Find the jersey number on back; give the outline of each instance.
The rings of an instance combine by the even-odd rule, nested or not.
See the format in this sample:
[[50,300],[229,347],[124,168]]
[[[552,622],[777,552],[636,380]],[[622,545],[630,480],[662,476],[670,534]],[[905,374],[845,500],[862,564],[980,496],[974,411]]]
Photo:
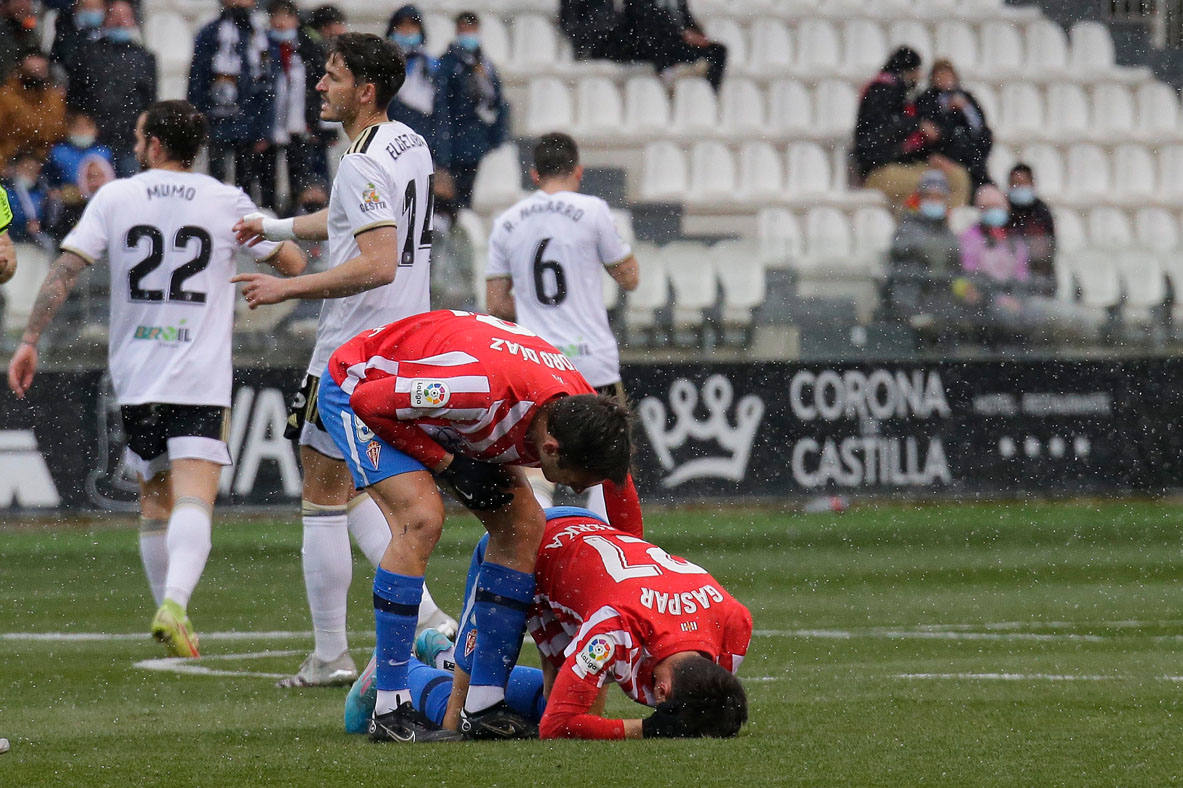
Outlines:
[[[544,238],[539,244],[536,251],[533,267],[533,275],[536,294],[538,299],[542,304],[550,306],[557,306],[565,300],[567,293],[567,288],[564,271],[559,262],[552,260],[545,260],[544,256],[547,247],[552,239]],[[552,273],[553,281],[553,293],[548,289],[545,274],[548,270]]]
[[641,539],[625,535],[614,535],[610,538],[603,536],[594,535],[585,537],[584,542],[593,547],[599,555],[608,574],[617,582],[638,578],[659,576],[663,570],[679,574],[706,574],[706,570],[699,566],[683,559],[673,557],[659,547],[651,546],[644,552],[654,563],[641,562],[630,564],[621,546],[615,542],[627,544],[647,544]]
[[[416,224],[417,202],[417,192],[416,181],[413,179],[408,182],[404,197],[403,211],[408,217],[406,240],[401,254],[399,267],[409,267],[414,265],[416,248],[414,232]],[[434,173],[428,176],[428,193],[422,227],[418,243],[418,249],[431,249],[433,238],[432,231],[434,208]]]
[[[167,298],[170,302],[193,303],[200,304],[206,301],[206,293],[186,290],[182,287],[185,280],[199,273],[208,266],[212,249],[212,239],[206,230],[193,226],[183,226],[174,235],[172,246],[175,252],[184,252],[192,241],[198,241],[197,253],[192,259],[176,268],[171,277]],[[145,289],[140,286],[143,279],[163,263],[165,251],[164,236],[160,229],[149,225],[136,225],[129,229],[126,236],[126,245],[129,249],[137,247],[142,239],[149,239],[148,254],[142,261],[131,267],[128,273],[130,300],[144,302],[159,302],[167,299],[164,290]]]

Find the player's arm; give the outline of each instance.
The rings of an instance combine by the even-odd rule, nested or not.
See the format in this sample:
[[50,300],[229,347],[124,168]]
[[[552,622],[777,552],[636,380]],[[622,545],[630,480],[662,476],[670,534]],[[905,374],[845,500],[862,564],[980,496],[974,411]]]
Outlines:
[[303,251],[297,244],[286,241],[281,243],[274,254],[263,261],[270,265],[274,269],[285,276],[296,276],[304,272],[308,261]]
[[539,734],[541,739],[567,738],[590,739],[613,739],[642,738],[642,719],[610,719],[602,716],[604,683],[593,676],[579,677],[572,666],[578,655],[572,655],[558,672],[547,698],[547,705],[539,726]]
[[512,321],[516,320],[516,310],[512,293],[513,284],[511,276],[495,276],[486,279],[486,309],[489,314],[504,320]]
[[19,346],[11,359],[8,371],[8,384],[18,398],[23,398],[31,386],[38,364],[38,355],[36,345],[42,333],[76,284],[79,275],[88,263],[83,257],[71,251],[63,251],[51,266],[40,288]]
[[623,291],[634,291],[639,286],[639,265],[634,255],[630,253],[626,258],[606,267],[607,272]]
[[383,225],[363,232],[356,237],[360,254],[340,265],[325,271],[283,279],[263,274],[240,274],[231,280],[244,283],[243,294],[252,309],[262,304],[272,304],[295,299],[313,300],[346,297],[391,283],[397,271],[397,229],[392,225]]
[[603,490],[608,521],[613,527],[639,538],[644,536],[642,513],[638,495],[630,473],[626,478],[624,484],[618,485],[609,480],[603,481]]
[[327,222],[329,209],[325,208],[314,213],[285,219],[272,219],[258,212],[249,213],[233,226],[237,243],[247,246],[253,246],[265,240],[273,241],[294,240],[322,241],[328,238]]

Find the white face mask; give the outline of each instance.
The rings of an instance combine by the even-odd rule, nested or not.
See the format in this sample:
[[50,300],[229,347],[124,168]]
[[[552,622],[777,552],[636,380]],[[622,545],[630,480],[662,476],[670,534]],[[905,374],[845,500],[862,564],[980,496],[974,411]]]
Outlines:
[[95,134],[74,134],[69,136],[70,143],[76,147],[85,149],[90,147],[95,143],[96,139]]

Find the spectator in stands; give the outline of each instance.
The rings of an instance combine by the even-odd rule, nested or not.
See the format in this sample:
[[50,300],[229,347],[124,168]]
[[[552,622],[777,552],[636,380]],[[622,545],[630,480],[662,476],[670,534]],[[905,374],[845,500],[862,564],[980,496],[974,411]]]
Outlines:
[[726,65],[727,49],[723,44],[709,39],[690,11],[686,0],[624,0],[623,12],[616,27],[616,39],[623,47],[620,59],[651,62],[668,84],[680,76],[690,75],[705,76],[717,91],[720,86]]
[[270,54],[270,44],[265,27],[252,18],[253,0],[222,0],[222,13],[198,32],[189,76],[188,99],[209,121],[209,173],[216,179],[226,181],[228,157],[233,159],[235,184],[249,193],[265,173],[264,157],[269,147],[274,114],[275,69]]
[[32,0],[0,0],[0,82],[6,81],[21,60],[24,53],[31,50],[39,49],[41,44],[40,31]]
[[45,224],[49,235],[57,242],[61,241],[79,221],[88,201],[99,188],[117,177],[108,157],[96,152],[90,152],[79,163],[75,179],[62,185],[51,192],[51,198],[46,210]]
[[320,117],[321,99],[316,87],[324,72],[326,54],[319,44],[300,28],[297,8],[291,0],[273,0],[268,7],[270,23],[269,36],[271,40],[270,57],[275,66],[275,113],[269,139],[270,147],[264,154],[260,205],[277,210],[276,198],[278,163],[281,156],[287,161],[288,184],[283,191],[292,199],[300,185],[313,179],[328,180],[327,147],[321,136]]
[[72,62],[79,47],[83,42],[96,40],[101,36],[106,14],[106,0],[76,0],[71,13],[60,12],[54,21],[54,40],[50,50],[51,59],[65,68]]
[[1056,286],[1054,266],[1055,248],[1055,228],[1051,209],[1036,194],[1033,170],[1029,165],[1021,162],[1014,165],[1009,174],[1009,185],[1008,198],[1010,210],[1010,217],[1007,227],[1009,232],[1022,238],[1027,245],[1030,257],[1029,264],[1032,288],[1044,296],[1054,294]]
[[1008,229],[1009,213],[1007,200],[997,187],[989,184],[978,189],[975,203],[980,215],[979,222],[963,231],[959,238],[962,268],[965,272],[978,275],[996,284],[1008,284],[1028,281],[1028,248],[1019,234]]
[[[462,12],[456,16],[456,37],[440,60],[434,106],[436,147],[433,152],[437,169],[437,186],[442,197],[454,200],[454,208],[467,208],[471,206],[473,185],[480,160],[491,150],[501,145],[508,138],[509,110],[502,93],[501,81],[493,65],[484,55],[481,49],[479,18],[473,12]],[[436,206],[449,213],[447,205]]]
[[909,47],[900,47],[891,54],[879,74],[865,87],[859,106],[854,135],[853,155],[858,173],[866,186],[884,192],[896,210],[902,210],[907,199],[916,192],[921,177],[926,170],[936,168],[944,172],[950,184],[952,206],[966,205],[970,192],[970,177],[964,168],[934,150],[942,131],[930,120],[919,118],[909,96],[920,76],[921,57]]
[[43,223],[49,190],[42,176],[42,165],[40,155],[29,149],[22,149],[13,156],[6,171],[4,185],[7,190],[13,217],[9,232],[15,242],[36,242],[48,248],[48,239],[43,230]]
[[8,161],[17,150],[27,150],[39,160],[43,161],[52,145],[64,137],[66,108],[64,91],[52,82],[48,57],[36,49],[23,54],[16,69],[0,89],[0,161]]
[[953,63],[945,58],[934,62],[930,74],[930,86],[917,100],[917,113],[920,118],[931,121],[941,133],[931,149],[947,157],[967,170],[971,179],[971,188],[975,190],[991,180],[986,168],[986,163],[993,144],[993,138],[982,108],[973,95],[962,87]]
[[71,109],[89,114],[98,125],[98,139],[112,149],[116,172],[122,177],[133,175],[140,170],[134,154],[134,130],[138,115],[157,99],[156,57],[136,41],[137,25],[132,4],[124,0],[116,0],[108,5],[102,36],[98,40],[82,42],[68,66],[69,81],[68,100]]
[[939,170],[929,170],[922,175],[914,203],[915,210],[906,213],[900,220],[889,251],[890,266],[882,291],[882,301],[887,314],[906,321],[916,329],[939,328],[947,322],[954,309],[950,293],[950,281],[960,268],[959,241],[948,225],[950,188],[944,173]]
[[560,0],[559,13],[559,25],[572,44],[576,59],[597,59],[620,60],[626,59],[626,37],[622,35],[619,28],[622,15],[615,0]]
[[67,116],[67,136],[65,140],[56,144],[51,148],[45,168],[46,179],[51,187],[57,188],[65,184],[78,184],[82,162],[91,156],[98,156],[114,167],[114,157],[109,147],[98,142],[98,129],[93,119],[84,112],[70,112]]
[[396,10],[388,22],[386,36],[401,49],[406,59],[406,80],[388,107],[387,114],[393,120],[402,122],[423,136],[431,149],[435,151],[435,138],[433,117],[435,98],[435,82],[440,62],[425,51],[426,40],[421,11],[415,6],[408,4]]
[[336,5],[326,4],[316,8],[308,15],[305,30],[326,52],[336,37],[348,30],[344,13]]

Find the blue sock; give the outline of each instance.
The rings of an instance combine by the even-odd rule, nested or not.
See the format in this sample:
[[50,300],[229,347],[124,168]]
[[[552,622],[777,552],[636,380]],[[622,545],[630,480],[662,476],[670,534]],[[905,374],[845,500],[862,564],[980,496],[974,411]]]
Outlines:
[[447,671],[436,669],[421,662],[412,655],[408,668],[409,686],[414,707],[437,725],[442,725],[453,683],[453,674]]
[[485,533],[479,541],[473,553],[467,574],[459,629],[457,637],[454,661],[459,668],[468,674],[472,675],[472,651],[469,647],[470,634],[475,628],[475,617],[474,610],[477,582],[489,538]]
[[[520,651],[527,613],[532,602],[535,583],[533,575],[517,571],[486,560],[481,566],[475,597],[474,611],[477,635],[475,652],[473,656],[469,701],[494,696],[493,704],[500,700]],[[467,710],[477,711],[487,707],[490,703],[474,704]],[[478,692],[475,698],[471,688],[490,688],[485,692]]]
[[540,669],[516,665],[511,672],[506,690],[506,701],[509,706],[535,724],[540,721],[546,705],[546,701],[543,695],[543,675]]
[[376,571],[373,590],[377,644],[376,648],[377,662],[375,677],[375,684],[378,690],[393,691],[408,689],[408,664],[418,618],[418,611],[422,593],[423,577],[410,577],[390,572],[379,567]]

